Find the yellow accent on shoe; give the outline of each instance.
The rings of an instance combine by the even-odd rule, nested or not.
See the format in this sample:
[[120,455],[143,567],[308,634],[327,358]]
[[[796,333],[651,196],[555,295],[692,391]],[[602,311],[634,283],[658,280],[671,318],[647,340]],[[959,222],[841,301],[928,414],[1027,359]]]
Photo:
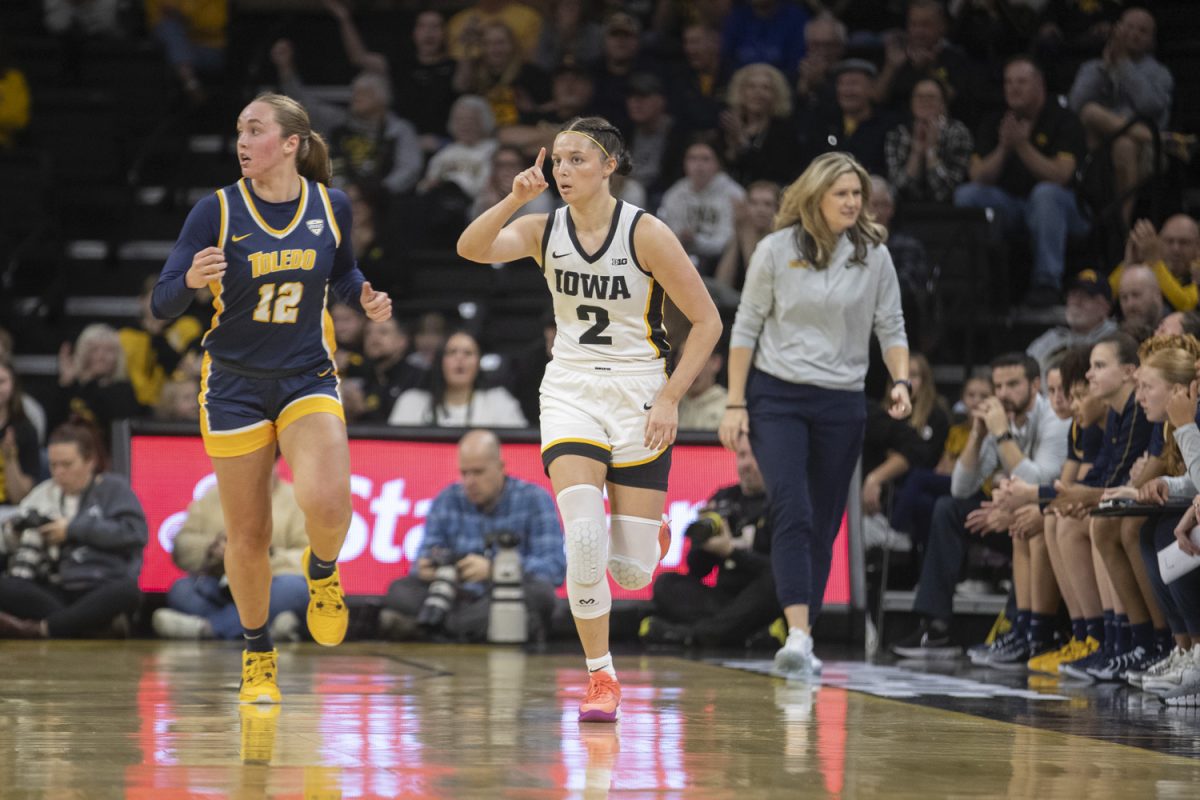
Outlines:
[[242,680],[239,692],[239,702],[243,704],[253,704],[258,703],[277,704],[282,700],[277,684],[277,650],[273,649],[266,653],[259,652],[243,651],[242,664]]
[[1059,664],[1071,661],[1081,656],[1081,650],[1083,643],[1073,638],[1064,645],[1056,650],[1041,654],[1029,660],[1027,664],[1028,668],[1033,671],[1057,675]]
[[768,633],[779,642],[781,647],[786,644],[789,629],[786,621],[782,616],[773,622],[768,629]]
[[241,736],[240,755],[243,764],[269,764],[272,758],[281,708],[279,705],[257,705],[247,704],[239,706],[239,714],[241,722]]
[[638,634],[639,638],[643,639],[648,635],[651,624],[651,617],[647,616],[642,619],[639,625],[639,629]]
[[315,581],[309,577],[309,562],[312,557],[311,548],[305,548],[302,560],[302,568],[309,591],[310,599],[307,610],[307,623],[310,634],[318,644],[326,646],[335,646],[344,640],[349,625],[349,614],[340,582],[340,575],[336,564],[331,577]]
[[1012,627],[1012,620],[1011,622],[1002,610],[995,620],[987,636],[984,641],[984,644],[990,645],[998,638],[1009,632]]

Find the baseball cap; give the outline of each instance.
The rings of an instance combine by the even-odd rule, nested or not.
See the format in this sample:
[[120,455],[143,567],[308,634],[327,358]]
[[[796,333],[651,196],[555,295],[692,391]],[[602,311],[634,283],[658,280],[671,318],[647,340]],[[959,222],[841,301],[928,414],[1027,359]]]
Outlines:
[[1112,301],[1112,295],[1111,288],[1107,279],[1091,269],[1084,269],[1075,276],[1068,286],[1068,292],[1076,290],[1083,291],[1089,294],[1102,296],[1110,302]]
[[878,76],[878,69],[871,61],[861,58],[849,58],[836,63],[829,69],[829,75],[831,79],[835,79],[844,73],[857,72],[865,74],[869,77],[874,78]]

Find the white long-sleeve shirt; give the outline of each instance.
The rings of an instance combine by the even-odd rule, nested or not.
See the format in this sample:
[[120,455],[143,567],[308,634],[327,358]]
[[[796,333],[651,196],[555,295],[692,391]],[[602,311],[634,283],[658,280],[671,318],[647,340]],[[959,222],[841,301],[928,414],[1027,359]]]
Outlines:
[[658,211],[659,218],[678,236],[689,231],[693,239],[688,247],[689,252],[704,258],[715,258],[720,256],[734,233],[734,203],[745,199],[745,190],[725,173],[720,172],[702,190],[696,190],[688,178],[680,179],[666,191]]
[[868,246],[864,263],[850,263],[854,248],[846,234],[838,240],[827,268],[819,271],[806,260],[798,249],[794,227],[774,232],[760,241],[752,255],[731,336],[731,347],[755,348],[754,367],[782,380],[837,390],[863,390],[868,364],[870,334],[873,330],[883,350],[907,346],[898,279],[887,247],[880,245]]
[[[1068,436],[1071,420],[1058,418],[1049,402],[1043,395],[1035,395],[1034,405],[1027,415],[1025,424],[1020,428],[1009,426],[1017,445],[1025,456],[1007,475],[1020,478],[1028,483],[1039,485],[1051,483],[1060,476],[1067,455]],[[1004,471],[996,438],[989,434],[983,439],[975,469],[967,469],[961,457],[957,460],[952,474],[951,495],[957,498],[967,498],[979,491],[986,479]]]

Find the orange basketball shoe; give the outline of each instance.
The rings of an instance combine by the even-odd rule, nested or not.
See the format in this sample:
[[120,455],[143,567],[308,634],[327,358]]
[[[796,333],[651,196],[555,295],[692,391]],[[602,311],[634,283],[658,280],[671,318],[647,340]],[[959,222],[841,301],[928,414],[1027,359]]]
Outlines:
[[621,689],[618,681],[602,669],[590,674],[588,688],[583,702],[580,707],[579,722],[616,722],[620,716]]

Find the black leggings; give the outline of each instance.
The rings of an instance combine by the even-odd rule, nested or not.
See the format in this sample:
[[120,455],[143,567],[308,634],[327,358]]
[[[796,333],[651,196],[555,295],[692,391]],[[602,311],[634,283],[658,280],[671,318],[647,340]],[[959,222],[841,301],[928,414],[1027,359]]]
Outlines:
[[0,610],[23,620],[46,620],[49,636],[53,638],[70,638],[98,634],[121,613],[133,613],[139,605],[141,594],[135,579],[125,578],[109,581],[85,591],[67,591],[60,588],[47,586],[21,578],[2,576],[0,580]]
[[1142,556],[1148,574],[1153,584],[1155,595],[1167,618],[1170,629],[1175,634],[1187,634],[1193,637],[1200,637],[1200,570],[1195,570],[1178,578],[1170,584],[1164,584],[1159,569],[1157,552],[1175,541],[1174,529],[1182,518],[1182,514],[1168,514],[1168,515],[1149,518],[1141,529],[1139,542]]

